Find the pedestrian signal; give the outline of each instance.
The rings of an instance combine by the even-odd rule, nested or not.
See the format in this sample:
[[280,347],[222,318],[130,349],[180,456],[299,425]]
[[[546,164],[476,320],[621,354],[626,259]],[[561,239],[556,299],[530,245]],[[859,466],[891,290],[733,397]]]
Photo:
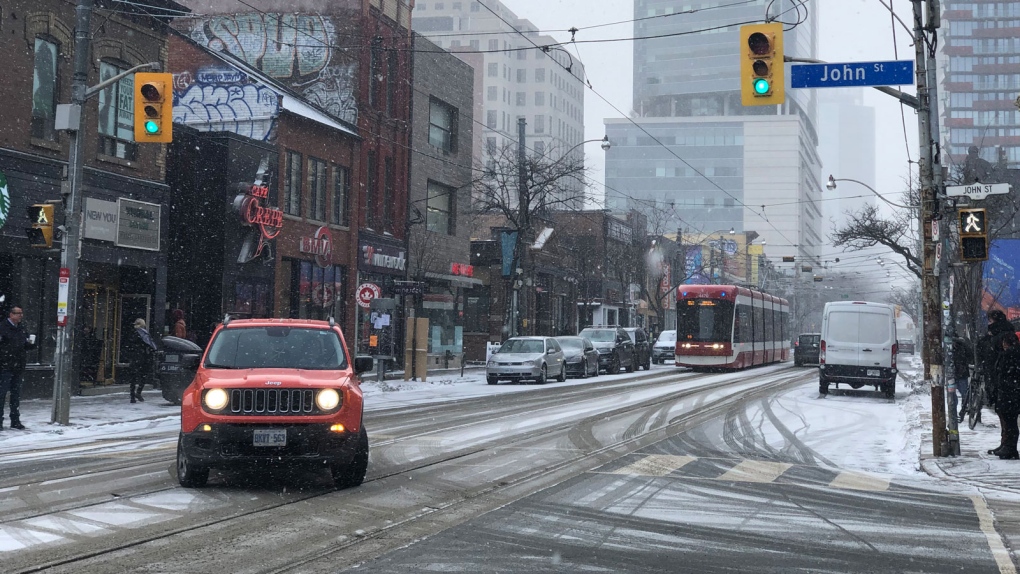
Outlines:
[[27,208],[29,220],[31,227],[25,229],[29,242],[32,247],[46,248],[52,248],[53,241],[54,217],[55,206],[52,204],[34,204]]
[[172,117],[173,97],[171,92],[172,84],[172,73],[135,73],[134,78],[134,136],[136,142],[168,143],[172,141]]
[[969,208],[959,210],[960,248],[960,257],[963,262],[984,261],[988,259],[988,237],[986,223],[986,208]]
[[780,104],[785,101],[785,75],[783,45],[783,24],[777,23],[748,25],[740,27],[740,44],[739,48],[740,62],[741,102],[745,106]]

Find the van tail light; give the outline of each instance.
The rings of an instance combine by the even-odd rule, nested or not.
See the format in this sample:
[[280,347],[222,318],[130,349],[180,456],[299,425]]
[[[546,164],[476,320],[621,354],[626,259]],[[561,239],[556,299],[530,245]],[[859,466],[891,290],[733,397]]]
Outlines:
[[897,366],[898,342],[894,342],[892,345],[892,352],[891,367],[895,369]]
[[826,343],[824,340],[820,340],[819,364],[825,364],[826,347]]

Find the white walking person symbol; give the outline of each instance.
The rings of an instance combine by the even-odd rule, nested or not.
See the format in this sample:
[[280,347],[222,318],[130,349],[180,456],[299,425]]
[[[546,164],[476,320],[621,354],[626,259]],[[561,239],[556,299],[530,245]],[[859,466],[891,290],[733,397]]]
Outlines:
[[965,233],[979,233],[983,232],[978,216],[974,213],[970,213],[966,219],[964,230]]

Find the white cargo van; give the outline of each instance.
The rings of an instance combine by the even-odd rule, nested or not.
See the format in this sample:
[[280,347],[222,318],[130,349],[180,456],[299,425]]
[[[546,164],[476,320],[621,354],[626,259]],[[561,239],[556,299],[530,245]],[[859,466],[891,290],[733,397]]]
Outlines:
[[886,304],[859,301],[849,302],[830,302],[825,305],[823,313],[820,348],[819,392],[827,395],[829,384],[845,384],[856,390],[870,384],[890,398],[894,398],[897,372],[896,358],[897,350],[897,339],[894,307]]

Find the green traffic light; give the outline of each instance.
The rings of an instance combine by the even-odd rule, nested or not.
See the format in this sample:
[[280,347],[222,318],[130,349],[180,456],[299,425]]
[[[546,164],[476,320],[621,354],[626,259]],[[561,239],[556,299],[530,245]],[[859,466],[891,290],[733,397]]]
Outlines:
[[753,86],[754,90],[757,95],[763,95],[767,94],[770,90],[770,86],[768,80],[763,78],[755,79]]
[[144,123],[144,128],[147,134],[157,134],[160,130],[159,125],[156,121],[149,120]]

